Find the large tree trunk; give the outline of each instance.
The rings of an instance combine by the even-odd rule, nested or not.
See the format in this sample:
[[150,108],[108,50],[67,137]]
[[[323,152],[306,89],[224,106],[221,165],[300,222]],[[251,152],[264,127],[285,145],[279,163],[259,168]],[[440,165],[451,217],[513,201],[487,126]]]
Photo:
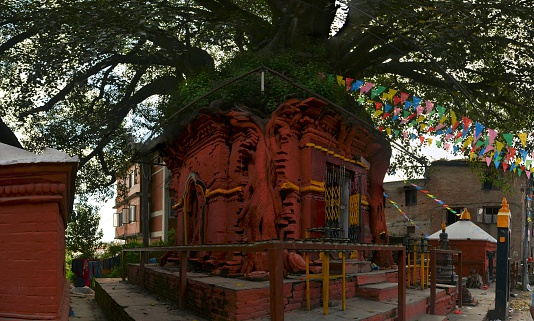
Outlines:
[[[391,149],[389,145],[384,145],[373,143],[366,148],[373,154],[368,161],[372,164],[369,173],[369,203],[371,212],[370,215],[370,228],[374,244],[389,244],[389,239],[386,224],[383,190],[383,181],[388,168],[391,155]],[[383,251],[376,251],[374,255],[374,262],[380,266],[389,266],[394,263],[391,252]]]
[[273,30],[277,30],[270,42],[264,49],[266,51],[283,51],[290,48],[297,52],[306,52],[311,45],[319,43],[323,44],[329,37],[331,23],[334,19],[336,10],[335,4],[335,0],[311,0],[307,1],[293,0],[273,0],[268,2],[273,12]]

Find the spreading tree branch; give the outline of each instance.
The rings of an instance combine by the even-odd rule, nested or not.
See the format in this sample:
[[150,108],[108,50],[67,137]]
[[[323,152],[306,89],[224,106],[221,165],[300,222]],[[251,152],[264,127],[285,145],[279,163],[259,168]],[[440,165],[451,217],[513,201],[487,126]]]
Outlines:
[[114,119],[108,123],[108,130],[106,134],[102,136],[101,140],[99,142],[91,152],[80,159],[80,168],[84,165],[99,152],[102,151],[105,146],[110,143],[113,137],[113,133],[118,129],[123,119],[125,119],[130,110],[140,103],[144,101],[148,98],[155,95],[162,95],[167,94],[178,86],[180,79],[174,76],[162,76],[141,88],[130,97],[117,104],[115,110],[116,110]]
[[78,85],[108,67],[122,63],[140,65],[150,65],[158,61],[155,56],[139,56],[133,53],[126,55],[114,55],[99,62],[82,73],[81,73],[76,76],[64,87],[43,105],[21,113],[21,119],[36,113],[51,110],[56,103],[65,99],[68,94]]
[[19,34],[10,38],[6,41],[0,45],[0,54],[2,54],[13,47],[27,39],[31,38],[33,36],[38,33],[37,30],[33,30],[29,31],[23,32]]

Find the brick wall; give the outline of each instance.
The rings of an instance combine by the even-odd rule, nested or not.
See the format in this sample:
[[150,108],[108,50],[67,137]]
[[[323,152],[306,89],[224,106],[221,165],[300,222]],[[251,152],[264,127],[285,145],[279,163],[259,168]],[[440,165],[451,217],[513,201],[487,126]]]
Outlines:
[[[243,283],[243,287],[230,288],[217,284],[210,284],[206,282],[206,278],[195,279],[195,277],[189,277],[186,302],[187,309],[209,320],[246,320],[269,316],[270,310],[269,288],[265,281],[261,287],[257,282],[252,282],[235,279],[231,279],[231,283],[239,284]],[[177,303],[179,302],[179,284],[178,273],[163,270],[158,266],[146,265],[145,274],[145,286],[147,291],[160,295]],[[283,288],[285,312],[306,308],[306,292],[305,277],[303,276],[298,279],[286,280]],[[380,274],[379,279],[371,279],[374,277],[368,275],[352,276],[347,276],[346,285],[346,298],[355,297],[357,284],[381,282],[397,282],[397,273],[393,271],[390,273]],[[312,308],[322,306],[322,280],[315,279],[310,281],[310,301]],[[332,279],[330,283],[330,300],[341,300],[342,290],[342,283],[340,279]],[[131,263],[128,267],[128,279],[130,283],[139,285],[139,265]],[[454,307],[454,303],[448,303],[449,298],[438,302],[443,310],[450,306]],[[257,287],[248,289],[244,286],[255,287],[249,283],[254,283]]]
[[[486,241],[470,241],[467,240],[463,241],[451,241],[451,244],[454,243],[454,248],[462,251],[462,271],[459,271],[459,265],[455,263],[455,272],[463,277],[470,276],[472,268],[476,269],[477,273],[482,276],[483,283],[486,283],[488,277],[489,267],[489,261],[486,255],[487,251],[496,251],[497,244]],[[431,240],[430,243],[433,247],[437,247],[438,241],[436,240]],[[493,268],[495,269],[496,265],[496,259],[494,256]]]
[[[74,183],[77,167],[77,159],[53,150],[45,150],[42,155],[37,155],[2,144],[0,154],[6,153],[6,157],[0,167],[0,319],[5,320],[19,319],[34,320],[67,320],[69,308],[69,284],[65,277],[65,230],[69,213],[72,209],[74,193]],[[9,160],[11,154],[13,159]]]
[[[414,183],[422,187],[432,195],[446,204],[451,208],[467,208],[471,215],[471,221],[492,236],[497,239],[497,228],[495,223],[485,223],[477,221],[477,209],[484,207],[500,207],[504,196],[507,199],[511,213],[511,229],[512,233],[511,248],[511,261],[520,261],[523,235],[522,230],[523,225],[522,212],[523,201],[521,187],[525,181],[525,176],[520,177],[513,173],[506,173],[512,193],[496,188],[484,190],[479,177],[483,172],[473,172],[467,163],[462,161],[439,161],[433,163],[427,174],[428,179],[422,180],[413,180],[407,183],[402,181],[388,182],[384,183],[384,189],[390,200],[394,201],[406,215],[410,219],[419,227],[412,236],[419,237],[426,234],[430,235],[441,230],[441,224],[446,214],[446,209],[422,192],[417,191],[417,205],[405,205],[405,188],[411,187],[410,183]],[[407,227],[412,225],[390,202],[386,200],[385,207],[388,234],[394,236],[407,236]]]
[[[445,291],[437,293],[436,297],[435,314],[440,315],[446,315],[452,311],[456,307],[457,293],[457,288],[453,286],[449,287],[445,287]],[[431,312],[430,311],[430,302],[428,302],[428,308],[427,313]]]
[[65,247],[63,222],[59,216],[58,203],[46,203],[44,204],[21,204],[9,207],[3,207],[0,217],[0,252],[3,257],[0,278],[0,311],[7,314],[20,315],[46,316],[56,316],[61,305],[64,300],[65,279],[64,262],[64,251]]
[[109,321],[130,320],[127,313],[125,311],[124,307],[114,301],[101,286],[100,283],[96,282],[94,290],[95,292],[95,299],[102,310],[105,313],[106,317]]
[[[270,312],[269,287],[244,290],[229,289],[189,278],[186,304],[188,309],[201,316],[213,320],[246,320],[261,317],[268,316]],[[147,268],[145,272],[145,284],[147,291],[161,295],[178,303],[179,297],[179,283],[178,274],[163,270]],[[301,280],[284,284],[284,300],[285,312],[306,307],[305,290],[305,278]],[[311,304],[315,307],[321,305],[322,287],[320,280],[311,280]],[[341,300],[341,280],[332,280],[330,286],[331,300]],[[130,283],[139,285],[139,265],[130,264],[128,271],[128,278]],[[347,278],[347,297],[354,296],[354,279],[351,286],[350,278]]]

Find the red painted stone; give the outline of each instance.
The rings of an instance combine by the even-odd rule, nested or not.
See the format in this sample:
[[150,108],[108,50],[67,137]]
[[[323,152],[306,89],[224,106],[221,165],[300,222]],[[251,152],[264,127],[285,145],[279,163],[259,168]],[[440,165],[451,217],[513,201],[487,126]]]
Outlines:
[[[37,160],[25,163],[19,159],[10,164],[0,164],[0,319],[19,320],[68,320],[70,287],[65,277],[65,231],[68,214],[72,209],[75,176],[77,164],[75,159],[62,162],[39,162],[37,155]],[[31,154],[19,149],[18,153]],[[0,144],[0,149],[6,147]]]
[[[261,119],[252,111],[241,107],[226,111],[208,109],[199,113],[186,126],[167,138],[163,152],[165,161],[173,175],[172,187],[175,191],[177,226],[176,244],[217,244],[254,242],[266,240],[295,240],[304,238],[307,228],[325,226],[325,203],[324,186],[327,166],[342,167],[351,174],[351,194],[360,193],[370,204],[361,207],[362,232],[360,243],[388,243],[384,210],[382,182],[388,168],[391,151],[389,144],[380,133],[361,121],[349,119],[320,99],[310,98],[302,101],[294,99],[285,102],[266,119]],[[229,271],[246,273],[268,270],[267,256],[260,253],[202,253],[205,259]],[[287,252],[284,256],[284,269],[296,271],[303,268],[303,259]],[[393,262],[390,253],[380,254],[374,253],[376,263],[387,266]],[[236,260],[230,256],[240,256],[242,260],[237,271],[225,262]],[[373,253],[359,253],[360,259],[367,258]]]
[[[488,275],[490,263],[486,253],[489,252],[496,252],[497,244],[481,240],[452,240],[451,243],[453,243],[454,249],[462,251],[462,271],[458,271],[459,267],[457,267],[455,272],[462,277],[468,277],[471,273],[471,269],[476,269],[477,273],[482,276],[482,279],[485,284],[489,275]],[[430,245],[436,248],[438,244],[437,240],[430,240]],[[494,269],[496,265],[496,256],[494,256],[492,265]]]

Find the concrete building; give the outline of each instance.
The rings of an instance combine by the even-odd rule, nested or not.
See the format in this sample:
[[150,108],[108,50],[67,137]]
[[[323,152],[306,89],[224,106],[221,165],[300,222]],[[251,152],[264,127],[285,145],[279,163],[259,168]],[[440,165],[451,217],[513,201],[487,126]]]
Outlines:
[[[412,180],[408,182],[402,181],[388,182],[384,184],[385,193],[389,196],[390,201],[386,200],[386,218],[389,236],[401,237],[406,236],[419,237],[432,234],[440,230],[443,220],[448,226],[459,220],[459,216],[466,207],[471,214],[473,223],[495,238],[497,237],[497,213],[505,196],[510,207],[512,224],[511,261],[522,261],[522,246],[527,225],[525,194],[527,183],[526,175],[518,175],[512,172],[503,173],[509,184],[509,189],[498,188],[489,182],[482,182],[481,178],[485,175],[485,167],[477,170],[470,167],[469,162],[462,160],[434,161],[427,171],[425,179]],[[454,214],[435,200],[440,200],[459,215]],[[405,213],[406,217],[390,202],[391,200]],[[419,190],[412,183],[424,189]]]
[[[169,237],[169,232],[175,225],[176,219],[172,210],[172,199],[169,187],[171,178],[170,172],[165,165],[162,159],[158,155],[152,154],[147,158],[151,161],[147,163],[141,163],[132,165],[124,176],[116,178],[118,186],[114,217],[115,238],[124,240],[128,242],[134,241],[143,242],[143,237],[142,233],[144,228],[150,230],[148,242],[167,241]],[[148,199],[147,203],[143,205],[142,199]]]

